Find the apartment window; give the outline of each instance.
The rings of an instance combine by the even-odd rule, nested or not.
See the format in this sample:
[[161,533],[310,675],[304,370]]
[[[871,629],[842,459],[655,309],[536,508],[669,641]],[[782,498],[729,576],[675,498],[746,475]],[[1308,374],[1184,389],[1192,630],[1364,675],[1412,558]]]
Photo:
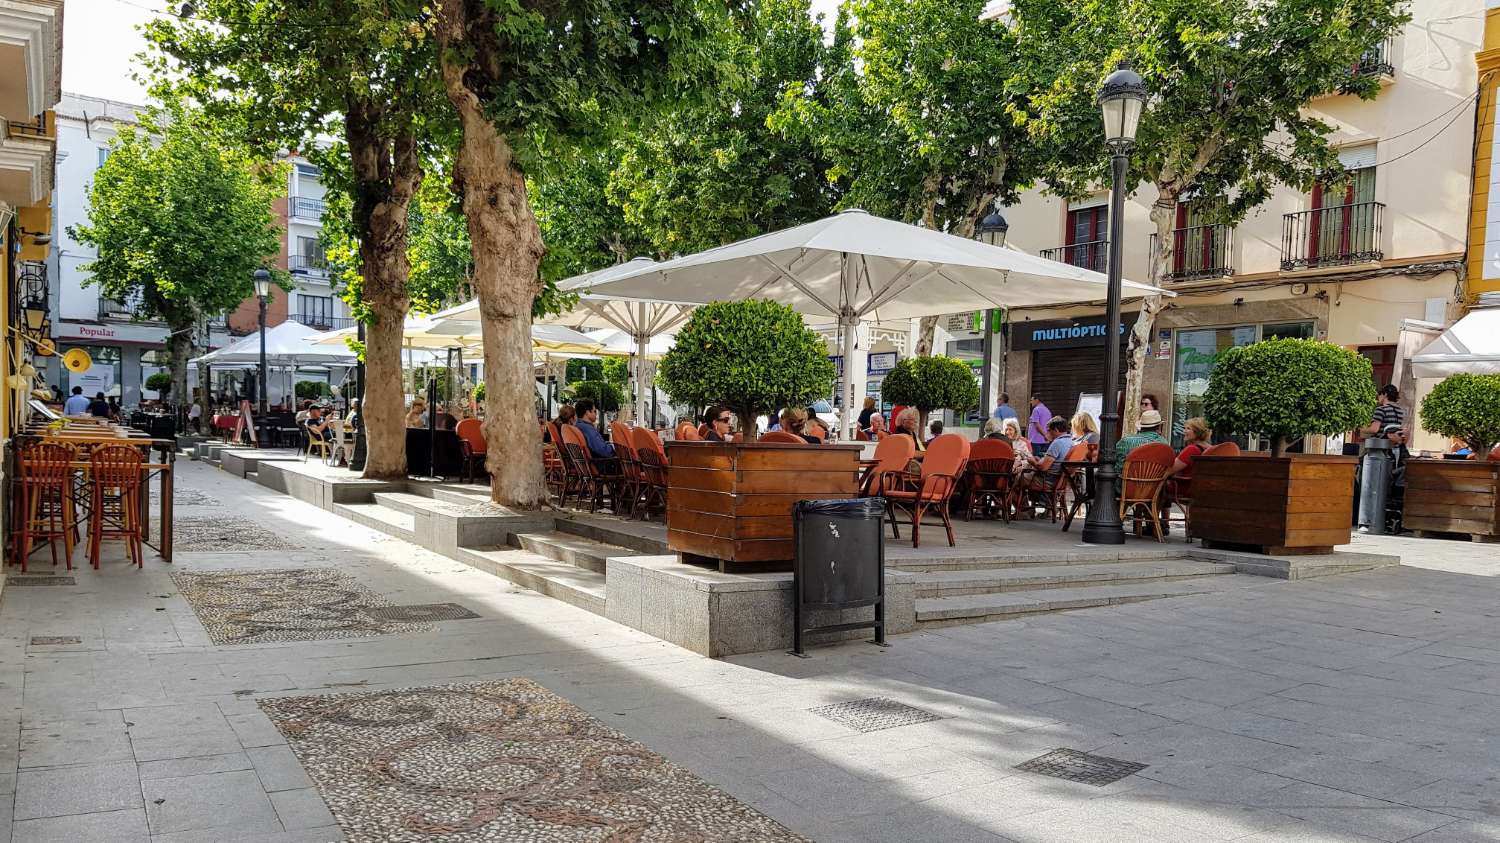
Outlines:
[[306,325],[315,326],[328,326],[332,324],[333,312],[332,297],[299,295],[299,321]]
[[110,147],[98,147],[97,167],[102,167],[105,163],[111,152]]
[[290,256],[290,268],[294,271],[322,270],[326,268],[326,257],[323,246],[319,238],[299,236],[296,240],[296,252]]
[[1216,212],[1222,208],[1222,202],[1216,198],[1197,198],[1178,203],[1173,241],[1172,267],[1169,279],[1180,280],[1221,276],[1231,274],[1229,259],[1230,226],[1210,222]]
[[1068,211],[1063,262],[1103,272],[1107,258],[1108,207],[1102,204],[1083,208],[1073,208]]
[[1340,149],[1339,158],[1345,172],[1343,179],[1315,184],[1310,199],[1310,210],[1286,215],[1284,219],[1282,270],[1336,266],[1379,260],[1383,256],[1382,245],[1383,204],[1376,201],[1376,145],[1370,144]]

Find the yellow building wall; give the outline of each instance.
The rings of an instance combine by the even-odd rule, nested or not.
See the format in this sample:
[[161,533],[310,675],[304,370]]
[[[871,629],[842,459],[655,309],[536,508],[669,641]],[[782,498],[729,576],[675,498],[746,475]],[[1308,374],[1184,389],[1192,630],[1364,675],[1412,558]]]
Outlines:
[[1500,265],[1486,257],[1491,225],[1495,155],[1495,126],[1500,95],[1500,8],[1491,8],[1486,11],[1483,48],[1475,56],[1477,69],[1480,76],[1478,112],[1476,127],[1474,170],[1466,260],[1467,280],[1465,295],[1466,303],[1471,303],[1480,293],[1500,291]]

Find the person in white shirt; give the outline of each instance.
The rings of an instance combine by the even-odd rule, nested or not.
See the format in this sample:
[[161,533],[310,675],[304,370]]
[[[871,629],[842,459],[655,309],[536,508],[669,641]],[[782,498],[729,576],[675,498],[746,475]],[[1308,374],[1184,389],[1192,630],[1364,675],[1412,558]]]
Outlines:
[[189,423],[195,431],[201,432],[201,425],[202,407],[199,401],[195,399],[189,409],[188,414]]
[[90,407],[90,400],[83,393],[82,387],[74,386],[71,391],[71,395],[64,404],[64,416],[84,416],[89,415]]

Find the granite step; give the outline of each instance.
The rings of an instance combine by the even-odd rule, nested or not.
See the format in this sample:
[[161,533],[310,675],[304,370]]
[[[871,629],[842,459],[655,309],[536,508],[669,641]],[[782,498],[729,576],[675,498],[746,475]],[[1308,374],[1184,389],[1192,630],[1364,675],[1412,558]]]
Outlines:
[[380,503],[370,503],[348,503],[334,504],[332,509],[334,513],[363,525],[392,536],[415,542],[415,518],[411,513],[392,508]]
[[991,569],[939,571],[916,573],[917,597],[941,597],[1062,588],[1082,587],[1130,582],[1168,582],[1194,577],[1234,574],[1233,564],[1197,561],[1189,559],[1169,558],[1155,560],[1088,564],[1032,565]]
[[626,527],[606,518],[592,518],[581,515],[556,518],[555,531],[625,549],[624,554],[662,555],[671,553],[667,546],[665,525],[659,523],[632,521]]
[[459,560],[478,569],[539,593],[603,616],[605,612],[605,574],[564,562],[554,560],[520,549],[503,546],[459,548],[456,555]]
[[1042,566],[1052,567],[1138,561],[1158,561],[1164,558],[1182,558],[1184,550],[1180,548],[1169,550],[1154,546],[1118,548],[1102,546],[1084,546],[1046,550],[1008,551],[1001,542],[996,546],[979,549],[971,547],[948,548],[940,545],[916,549],[887,538],[887,566],[909,572],[969,571]]
[[429,511],[434,508],[434,499],[423,495],[400,492],[377,492],[372,495],[374,502],[382,505],[390,509],[412,515],[425,511]]
[[523,550],[554,561],[563,562],[601,574],[605,573],[605,559],[612,557],[640,555],[639,551],[559,531],[543,533],[524,533],[513,536],[512,544]]
[[1213,592],[1231,588],[1267,584],[1267,579],[1251,575],[1231,574],[1206,576],[1167,582],[1152,582],[1041,589],[998,593],[919,598],[915,601],[918,627],[932,627],[1002,620],[1050,612],[1078,609]]

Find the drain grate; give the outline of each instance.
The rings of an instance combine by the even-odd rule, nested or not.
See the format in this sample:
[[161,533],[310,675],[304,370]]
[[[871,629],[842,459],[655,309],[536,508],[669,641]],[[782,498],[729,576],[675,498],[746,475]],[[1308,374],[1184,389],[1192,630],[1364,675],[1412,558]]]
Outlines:
[[1148,765],[1095,755],[1075,750],[1061,748],[1017,765],[1014,769],[1101,787],[1122,779],[1148,767]]
[[30,641],[31,646],[54,645],[74,645],[83,643],[81,637],[77,636],[31,636]]
[[457,603],[436,603],[394,606],[364,607],[363,612],[370,617],[381,620],[406,623],[422,623],[436,621],[474,619],[482,617]]
[[57,576],[43,575],[39,576],[25,575],[6,576],[6,586],[71,586],[76,585],[76,579],[71,576]]
[[940,716],[927,711],[885,698],[870,698],[833,704],[812,708],[810,712],[842,724],[863,733],[940,720]]

